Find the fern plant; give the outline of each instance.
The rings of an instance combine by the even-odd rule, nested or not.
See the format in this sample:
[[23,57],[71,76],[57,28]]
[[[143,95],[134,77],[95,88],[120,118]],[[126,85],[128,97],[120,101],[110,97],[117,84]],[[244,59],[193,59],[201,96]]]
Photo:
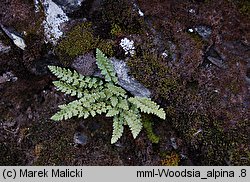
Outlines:
[[96,51],[96,59],[98,67],[104,77],[105,81],[99,78],[81,75],[75,71],[74,71],[56,66],[48,66],[50,70],[59,80],[53,82],[57,89],[72,96],[76,96],[77,99],[67,104],[59,105],[60,110],[56,114],[51,117],[51,119],[57,121],[71,118],[75,116],[79,117],[87,118],[91,116],[93,117],[99,114],[106,114],[106,117],[113,117],[113,132],[111,140],[111,144],[115,143],[123,134],[124,125],[128,125],[134,138],[136,138],[142,128],[141,116],[140,112],[149,113],[153,114],[165,120],[165,111],[148,98],[140,97],[128,97],[127,92],[121,87],[116,85],[118,82],[113,66],[107,57],[98,49]]

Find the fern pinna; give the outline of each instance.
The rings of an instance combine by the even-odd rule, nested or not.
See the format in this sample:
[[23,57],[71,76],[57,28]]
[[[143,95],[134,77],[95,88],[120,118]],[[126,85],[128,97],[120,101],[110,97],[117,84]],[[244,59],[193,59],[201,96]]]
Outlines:
[[51,117],[51,119],[57,121],[74,117],[74,116],[86,118],[90,116],[94,117],[98,114],[106,114],[107,117],[113,117],[113,132],[111,140],[111,144],[115,143],[122,135],[124,125],[128,125],[134,138],[136,138],[142,128],[141,116],[140,112],[149,113],[153,114],[165,120],[165,111],[148,98],[140,97],[128,97],[127,92],[121,87],[116,85],[118,82],[113,66],[107,57],[98,48],[96,51],[96,59],[98,67],[105,79],[105,81],[99,78],[81,75],[75,71],[74,71],[56,66],[48,66],[51,71],[59,80],[53,82],[58,90],[76,97],[78,99],[66,104],[59,106],[60,110],[56,114]]

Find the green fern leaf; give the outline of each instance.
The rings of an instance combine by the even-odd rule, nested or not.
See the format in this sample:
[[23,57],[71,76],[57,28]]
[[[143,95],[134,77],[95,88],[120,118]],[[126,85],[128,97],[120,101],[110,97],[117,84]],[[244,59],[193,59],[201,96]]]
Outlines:
[[115,141],[116,143],[118,139],[122,136],[124,127],[123,126],[123,121],[122,117],[114,116],[113,121],[113,131],[111,140],[111,144],[115,143]]
[[132,97],[128,99],[129,102],[137,106],[138,109],[139,107],[141,111],[149,114],[154,114],[162,119],[165,119],[166,115],[165,111],[161,108],[159,110],[159,105],[158,105],[154,102],[149,99],[150,98],[142,97],[133,97],[132,99]]
[[132,109],[134,110],[130,110],[123,113],[125,114],[122,114],[124,118],[126,123],[129,127],[132,133],[134,139],[135,138],[136,138],[138,134],[139,134],[142,129],[142,124],[141,120],[140,115],[137,108]]
[[123,88],[116,86],[115,85],[111,83],[109,83],[105,84],[106,88],[107,86],[108,92],[111,92],[111,94],[117,96],[115,97],[119,96],[127,98],[125,97],[127,97],[126,92]]
[[107,111],[106,117],[111,117],[119,114],[120,111],[115,108],[110,108],[112,109],[108,110],[108,113]]
[[69,84],[65,83],[61,81],[53,81],[53,84],[56,86],[57,90],[58,90],[67,94],[70,94],[72,96],[78,96],[76,97],[81,98],[83,96],[84,92],[82,91],[83,90]]
[[118,83],[118,80],[115,74],[115,70],[114,70],[113,66],[106,56],[104,55],[102,51],[97,48],[96,51],[96,59],[98,68],[101,70],[101,74],[105,77],[105,81],[115,83],[115,84]]
[[118,104],[118,98],[113,96],[113,97],[110,98],[111,105],[114,107]]
[[86,76],[83,76],[75,71],[73,72],[68,69],[59,67],[57,66],[48,66],[48,67],[53,74],[62,82],[66,82],[68,85],[75,86],[73,87],[78,89],[89,88],[97,88],[103,85],[103,83],[101,79],[93,77]]

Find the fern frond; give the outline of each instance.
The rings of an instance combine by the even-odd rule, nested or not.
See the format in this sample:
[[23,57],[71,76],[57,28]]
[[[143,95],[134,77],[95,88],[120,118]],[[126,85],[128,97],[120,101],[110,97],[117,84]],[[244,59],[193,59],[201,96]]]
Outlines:
[[81,75],[76,72],[77,71],[72,72],[71,70],[64,68],[62,68],[58,66],[48,66],[48,67],[53,74],[62,81],[64,81],[69,84],[74,82],[74,80],[83,80],[84,78],[85,77]]
[[112,108],[110,109],[109,109],[106,115],[106,117],[110,117],[118,115],[120,112],[120,110],[116,108]]
[[59,111],[51,117],[52,120],[57,121],[65,119],[65,120],[68,119],[72,118],[73,116],[77,116],[84,108],[82,107],[82,103],[78,100],[74,100],[76,101],[73,101],[66,105],[63,105],[59,106],[60,110],[61,111]]
[[159,108],[160,106],[156,104],[156,103],[152,101],[148,98],[144,97],[132,97],[128,99],[129,102],[137,106],[138,109],[139,107],[141,111],[145,113],[152,114],[154,114],[162,119],[165,119],[166,115],[165,111],[161,108]]
[[56,66],[48,66],[51,71],[59,80],[53,82],[57,89],[72,96],[77,96],[78,100],[73,101],[67,104],[59,105],[60,110],[56,114],[51,117],[51,119],[56,121],[71,118],[75,116],[82,117],[85,119],[91,116],[93,117],[99,114],[106,113],[106,117],[113,117],[113,132],[111,140],[111,144],[115,143],[122,135],[124,127],[124,125],[128,125],[134,138],[136,138],[142,129],[143,126],[140,112],[150,113],[154,114],[163,119],[165,119],[166,115],[163,109],[159,107],[156,103],[147,98],[137,97],[128,98],[127,93],[123,88],[114,85],[118,83],[118,79],[115,74],[114,68],[109,59],[97,48],[96,53],[97,64],[107,83],[104,84],[100,78],[91,77],[87,76],[83,76],[75,71],[74,71]]
[[128,99],[119,98],[118,101],[117,107],[123,110],[129,110],[129,104],[127,100]]
[[114,96],[110,97],[110,102],[113,107],[115,107],[118,103],[118,98]]
[[139,134],[142,129],[142,124],[141,119],[140,115],[141,116],[137,108],[134,107],[134,108],[128,111],[126,111],[122,114],[121,114],[124,119],[126,123],[129,127],[132,133],[134,139],[135,138],[136,138],[138,134]]
[[111,94],[116,96],[117,97],[118,96],[127,98],[125,97],[127,97],[126,92],[123,88],[116,86],[115,85],[111,83],[109,83],[105,84],[106,88],[107,86],[108,92],[111,92]]
[[101,74],[105,77],[105,81],[115,83],[115,84],[118,83],[118,79],[115,74],[115,71],[113,66],[109,60],[103,53],[102,51],[97,48],[96,51],[96,59],[98,68],[101,70]]
[[75,71],[72,72],[71,70],[64,68],[63,68],[56,66],[48,66],[48,67],[53,74],[61,81],[66,82],[66,83],[76,87],[77,88],[90,88],[90,89],[99,87],[103,85],[103,81],[101,79],[93,77],[85,76],[84,76],[80,74]]
[[118,139],[122,136],[124,127],[123,126],[123,118],[118,116],[114,116],[113,121],[113,131],[111,140],[111,144],[112,144],[116,142],[117,142]]
[[74,86],[61,81],[53,81],[53,84],[56,86],[57,90],[58,90],[65,93],[66,94],[68,94],[72,96],[78,96],[76,97],[81,98],[83,95],[83,90],[78,88]]
[[73,101],[68,104],[66,104],[59,106],[60,110],[56,114],[51,117],[51,119],[56,121],[66,119],[64,120],[69,119],[75,116],[82,117],[86,118],[85,119],[91,115],[94,117],[96,114],[97,113],[101,113],[105,112],[106,114],[107,109],[102,109],[105,108],[106,108],[106,104],[103,102],[98,102],[99,100],[105,97],[105,94],[102,92],[96,92],[98,93],[88,94],[86,93],[81,99]]

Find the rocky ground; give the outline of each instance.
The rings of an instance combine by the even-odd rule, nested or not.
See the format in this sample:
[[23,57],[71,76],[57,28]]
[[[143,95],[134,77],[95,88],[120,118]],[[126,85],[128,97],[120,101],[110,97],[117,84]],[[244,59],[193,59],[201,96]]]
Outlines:
[[[249,119],[250,113],[250,1],[212,0],[164,0],[140,0],[136,1],[120,0],[80,0],[76,1],[64,0],[2,0],[0,4],[0,141],[0,165],[7,165],[250,165]],[[75,98],[56,91],[52,83],[55,78],[48,70],[47,65],[57,65],[74,69],[82,74],[89,75],[98,74],[94,56],[96,47],[100,49],[111,59],[119,78],[119,84],[133,95],[149,96],[167,112],[166,121],[150,115],[143,115],[144,128],[135,140],[127,127],[120,140],[114,144],[110,144],[112,132],[112,119],[102,115],[89,119],[75,118],[58,122],[53,121],[49,118],[58,110],[58,105],[71,101]]]

